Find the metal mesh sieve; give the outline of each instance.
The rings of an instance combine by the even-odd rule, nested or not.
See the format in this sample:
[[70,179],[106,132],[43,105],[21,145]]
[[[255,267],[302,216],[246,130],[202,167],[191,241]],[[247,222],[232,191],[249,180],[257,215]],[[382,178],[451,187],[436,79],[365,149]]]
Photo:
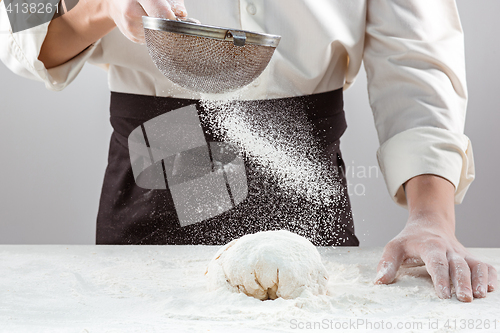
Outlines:
[[163,19],[159,18],[143,17],[145,37],[150,56],[157,67],[168,79],[182,87],[195,91],[205,93],[223,93],[236,90],[250,83],[258,77],[267,66],[280,40],[279,36],[255,33],[246,31],[222,28],[186,22]]

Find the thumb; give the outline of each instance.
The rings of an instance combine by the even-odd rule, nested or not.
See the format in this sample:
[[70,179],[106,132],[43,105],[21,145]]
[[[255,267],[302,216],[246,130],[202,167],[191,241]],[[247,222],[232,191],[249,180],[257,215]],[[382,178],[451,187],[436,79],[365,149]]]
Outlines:
[[172,0],[171,3],[171,7],[176,16],[182,18],[187,17],[187,11],[184,4],[184,0]]
[[398,270],[403,260],[404,255],[404,251],[402,247],[399,242],[390,241],[385,247],[381,259],[378,264],[377,269],[377,275],[374,282],[376,284],[388,284],[394,281]]

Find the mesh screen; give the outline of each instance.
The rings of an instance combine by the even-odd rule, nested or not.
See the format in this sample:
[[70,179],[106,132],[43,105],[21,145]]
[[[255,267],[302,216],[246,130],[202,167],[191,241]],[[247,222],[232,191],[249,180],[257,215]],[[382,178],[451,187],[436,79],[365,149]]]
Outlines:
[[202,93],[223,93],[235,90],[250,83],[261,74],[269,62],[276,47],[262,46],[247,44],[243,46],[235,46],[233,42],[161,31],[145,29],[145,38],[150,55],[158,69],[171,81],[185,88]]

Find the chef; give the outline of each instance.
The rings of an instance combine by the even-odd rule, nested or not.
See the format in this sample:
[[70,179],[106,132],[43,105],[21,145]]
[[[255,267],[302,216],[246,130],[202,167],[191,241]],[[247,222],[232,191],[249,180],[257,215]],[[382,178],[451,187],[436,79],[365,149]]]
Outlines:
[[[366,0],[346,1],[324,0],[194,0],[190,1],[176,0],[85,0],[65,14],[22,33],[12,33],[4,5],[0,9],[1,31],[11,31],[0,35],[0,58],[13,72],[45,83],[48,89],[59,91],[72,82],[87,61],[107,70],[111,95],[111,121],[113,132],[97,221],[97,244],[223,244],[244,234],[273,229],[287,229],[307,237],[316,245],[336,245],[357,246],[339,144],[346,126],[341,92],[353,83],[363,60],[368,76],[368,88],[380,145],[377,155],[390,195],[396,203],[408,208],[409,216],[406,226],[384,249],[375,283],[386,284],[393,281],[400,266],[425,264],[440,298],[451,298],[451,280],[459,300],[467,302],[485,296],[497,286],[496,272],[493,267],[470,255],[455,237],[454,205],[460,203],[474,177],[474,164],[470,140],[463,134],[467,97],[465,74],[463,36],[455,2],[451,0],[428,2],[416,0]],[[270,124],[285,124],[302,114],[309,122],[313,139],[332,170],[331,178],[341,185],[341,198],[326,206],[288,193],[262,167],[214,134],[214,130],[202,121],[204,109],[198,94],[173,84],[156,69],[144,44],[142,15],[171,19],[187,17],[187,6],[190,16],[206,24],[281,35],[282,39],[269,65],[260,77],[240,94],[239,101],[246,111],[264,110]],[[171,154],[157,163],[137,168],[138,159],[159,140]],[[216,173],[213,166],[232,166],[233,174]],[[180,143],[179,136],[200,144],[187,149]]]

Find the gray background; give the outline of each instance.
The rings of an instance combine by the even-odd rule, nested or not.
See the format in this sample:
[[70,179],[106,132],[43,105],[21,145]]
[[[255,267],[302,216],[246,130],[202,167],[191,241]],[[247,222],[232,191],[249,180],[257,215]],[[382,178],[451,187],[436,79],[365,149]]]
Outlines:
[[[95,244],[95,221],[103,176],[106,165],[108,144],[111,131],[108,118],[109,91],[105,72],[88,64],[74,83],[61,93],[48,92],[42,84],[16,76],[1,63],[0,73],[0,243],[9,244]],[[499,20],[500,0],[459,0],[458,3],[466,38],[466,48],[469,102],[466,132],[473,142],[477,176],[462,205],[457,206],[457,237],[467,247],[500,247],[500,225],[497,220],[498,152],[496,146],[500,141],[500,133],[497,129],[500,118],[497,105],[500,65]],[[362,246],[382,246],[402,229],[406,221],[407,211],[395,205],[389,197],[381,174],[373,172],[370,178],[349,174],[356,231]],[[345,163],[357,171],[377,165],[375,154],[378,142],[367,98],[365,72],[361,71],[355,85],[345,92],[345,106],[349,127],[342,141]]]

